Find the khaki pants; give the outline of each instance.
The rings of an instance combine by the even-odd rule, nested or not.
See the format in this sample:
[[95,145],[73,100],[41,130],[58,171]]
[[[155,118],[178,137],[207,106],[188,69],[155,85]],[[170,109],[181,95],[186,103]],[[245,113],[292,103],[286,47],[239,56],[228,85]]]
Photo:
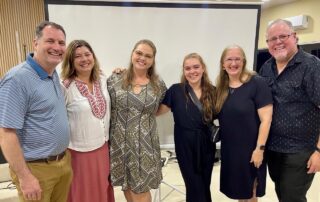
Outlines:
[[[41,198],[42,199],[36,202],[63,202],[67,201],[67,197],[72,179],[71,156],[68,150],[65,156],[59,161],[51,161],[47,163],[43,162],[39,163],[26,163],[31,172],[39,181],[42,191]],[[15,173],[10,168],[10,172],[13,182],[16,186],[18,191],[19,197],[20,202],[29,202],[29,200],[25,200],[22,193],[19,185],[19,181]]]

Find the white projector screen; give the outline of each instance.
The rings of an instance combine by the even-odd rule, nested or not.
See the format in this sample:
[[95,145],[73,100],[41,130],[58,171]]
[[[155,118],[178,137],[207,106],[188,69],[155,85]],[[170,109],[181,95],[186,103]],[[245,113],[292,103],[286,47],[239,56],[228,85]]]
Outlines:
[[[103,1],[63,1],[45,0],[46,19],[60,24],[65,28],[67,36],[67,43],[75,39],[84,39],[91,44],[105,73],[110,76],[113,67],[128,67],[131,52],[135,43],[141,39],[151,39],[157,47],[156,64],[157,71],[168,87],[175,83],[179,82],[182,72],[182,62],[185,55],[192,52],[198,52],[203,58],[207,66],[210,78],[214,84],[218,72],[220,55],[225,47],[232,44],[237,44],[243,47],[247,55],[249,69],[254,69],[257,47],[261,5],[251,4],[217,4],[206,2],[167,2],[125,2],[119,1],[115,2]],[[171,115],[166,115],[158,120],[158,128],[161,144],[173,143],[173,123]]]

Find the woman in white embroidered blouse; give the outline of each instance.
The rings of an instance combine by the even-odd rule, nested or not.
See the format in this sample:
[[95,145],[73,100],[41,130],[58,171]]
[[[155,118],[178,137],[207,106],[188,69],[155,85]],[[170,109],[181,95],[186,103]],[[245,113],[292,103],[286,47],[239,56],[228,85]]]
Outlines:
[[110,105],[110,99],[107,88],[106,78],[101,71],[96,56],[90,45],[85,40],[74,40],[69,45],[62,66],[62,88],[64,92],[71,134],[69,148],[72,158],[72,166],[74,175],[69,194],[68,202],[76,202],[80,201],[85,202],[97,201],[114,202],[114,197],[112,185],[109,181],[110,166],[109,161],[109,147],[108,143],[109,137]]

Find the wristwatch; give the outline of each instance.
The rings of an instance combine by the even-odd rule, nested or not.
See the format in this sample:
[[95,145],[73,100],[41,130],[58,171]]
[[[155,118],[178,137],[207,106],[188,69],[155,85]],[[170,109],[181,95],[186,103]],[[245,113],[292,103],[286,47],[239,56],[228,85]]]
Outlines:
[[260,150],[264,151],[265,149],[265,145],[257,145],[257,148]]
[[320,148],[316,146],[315,150],[320,153]]

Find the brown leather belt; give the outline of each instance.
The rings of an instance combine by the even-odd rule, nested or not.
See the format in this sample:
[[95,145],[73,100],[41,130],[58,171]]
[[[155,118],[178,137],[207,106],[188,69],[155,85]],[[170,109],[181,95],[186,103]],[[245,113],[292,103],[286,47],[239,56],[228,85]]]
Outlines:
[[38,159],[29,161],[26,162],[30,163],[49,163],[51,161],[59,161],[65,156],[66,152],[64,150],[63,152],[55,156],[50,156],[46,158],[42,159]]

